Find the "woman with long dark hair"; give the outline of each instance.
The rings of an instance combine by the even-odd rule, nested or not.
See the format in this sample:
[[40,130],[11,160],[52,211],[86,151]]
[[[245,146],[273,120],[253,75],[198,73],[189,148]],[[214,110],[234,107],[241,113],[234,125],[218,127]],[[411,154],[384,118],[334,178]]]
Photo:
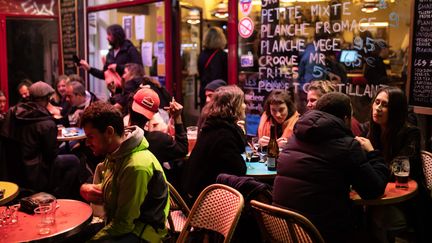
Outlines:
[[221,173],[226,173],[240,176],[246,174],[246,167],[245,162],[241,154],[245,152],[245,146],[246,144],[244,134],[240,127],[237,125],[237,121],[244,119],[246,106],[244,102],[244,93],[239,87],[232,85],[218,88],[213,95],[211,100],[205,106],[202,111],[202,126],[199,132],[196,144],[192,151],[189,159],[186,163],[185,174],[183,184],[189,200],[192,203],[203,189],[207,186],[216,182],[216,177]]
[[[421,138],[419,129],[407,123],[408,106],[406,97],[401,89],[394,87],[385,87],[378,90],[372,101],[369,123],[369,127],[367,135],[373,147],[381,152],[387,164],[390,165],[392,159],[398,156],[409,156],[413,174],[421,171],[420,142]],[[413,179],[419,179],[421,175],[411,174],[411,177],[417,177]]]
[[[393,206],[388,206],[384,208],[378,207],[371,207],[372,220],[376,228],[376,236],[380,241],[385,242],[389,234],[412,225],[415,229],[418,242],[431,242],[424,240],[431,235],[427,232],[428,222],[432,216],[432,203],[427,189],[421,161],[421,137],[420,130],[416,127],[412,126],[407,122],[408,106],[406,97],[402,90],[396,87],[385,87],[378,90],[372,102],[369,125],[368,138],[358,137],[357,140],[364,146],[371,146],[367,150],[378,150],[383,156],[387,165],[390,167],[393,159],[398,156],[408,156],[410,164],[410,178],[415,180],[418,184],[419,195],[414,198],[401,205]],[[369,138],[371,143],[366,143]]]

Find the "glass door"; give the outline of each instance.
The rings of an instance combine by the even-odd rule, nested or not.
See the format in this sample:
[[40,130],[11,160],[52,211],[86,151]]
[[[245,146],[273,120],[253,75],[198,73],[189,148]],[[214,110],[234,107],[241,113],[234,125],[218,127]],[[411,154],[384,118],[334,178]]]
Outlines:
[[33,19],[11,18],[6,17],[6,21],[7,73],[9,96],[9,104],[14,106],[19,100],[19,96],[17,90],[19,83],[28,78],[31,82],[42,81],[52,84],[58,75],[59,68],[58,63],[59,58],[58,31],[58,25],[57,20],[51,19]]
[[202,28],[202,9],[197,7],[181,6],[180,11],[181,16],[180,33],[180,44],[181,66],[181,81],[185,116],[186,122],[185,120],[186,125],[196,125],[200,113],[198,101],[199,82],[198,77],[198,56],[201,50]]
[[[107,27],[113,24],[118,24],[122,26],[125,31],[126,37],[138,49],[141,54],[145,72],[145,75],[149,76],[153,81],[165,86],[167,73],[167,61],[165,57],[165,52],[167,48],[167,43],[165,35],[165,2],[161,1],[160,2],[148,3],[123,7],[118,7],[115,4],[112,9],[104,10],[91,10],[88,15],[88,59],[90,66],[102,70],[105,62],[105,58],[111,46],[108,44],[106,31]],[[107,99],[108,91],[104,81],[90,75],[89,74],[90,88],[100,99]]]

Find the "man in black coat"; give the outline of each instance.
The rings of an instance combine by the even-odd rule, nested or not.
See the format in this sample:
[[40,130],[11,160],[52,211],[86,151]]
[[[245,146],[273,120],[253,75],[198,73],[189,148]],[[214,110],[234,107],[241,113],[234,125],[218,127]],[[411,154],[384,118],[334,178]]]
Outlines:
[[47,108],[51,96],[54,92],[54,89],[46,83],[40,81],[33,84],[29,87],[30,95],[30,101],[24,103],[20,103],[10,109],[2,128],[1,135],[16,143],[20,152],[15,155],[16,159],[15,163],[21,163],[20,171],[14,171],[19,178],[15,178],[15,181],[19,182],[20,186],[32,190],[49,192],[60,198],[79,198],[79,181],[78,177],[80,166],[79,159],[74,155],[58,155],[57,134],[57,127],[53,118]]
[[332,92],[321,97],[317,102],[316,109],[303,114],[295,126],[293,136],[279,156],[278,162],[277,173],[274,184],[273,199],[274,203],[281,206],[296,210],[306,216],[318,229],[327,242],[348,242],[352,229],[349,194],[351,185],[363,199],[377,198],[383,194],[388,180],[389,172],[381,157],[377,151],[363,151],[361,145],[354,137],[350,129],[351,105],[349,97],[341,93]]
[[107,55],[103,69],[102,71],[98,69],[90,66],[86,60],[80,60],[80,66],[86,70],[92,75],[100,79],[104,79],[104,73],[107,69],[111,69],[116,71],[121,77],[124,72],[125,64],[130,63],[142,64],[142,59],[140,54],[131,41],[126,39],[125,33],[123,29],[120,25],[115,24],[111,25],[107,28],[107,37],[108,41],[111,46]]

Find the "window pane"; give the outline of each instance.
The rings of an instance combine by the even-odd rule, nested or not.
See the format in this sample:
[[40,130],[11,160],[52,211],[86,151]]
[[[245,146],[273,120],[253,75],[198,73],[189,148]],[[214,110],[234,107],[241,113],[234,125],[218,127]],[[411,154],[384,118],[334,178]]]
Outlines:
[[[106,29],[109,25],[116,24],[122,25],[128,38],[134,45],[142,55],[145,70],[145,74],[157,78],[163,83],[165,74],[165,53],[164,18],[164,4],[160,2],[154,3],[96,12],[90,13],[88,17],[89,21],[89,64],[94,67],[102,70],[105,57],[110,47],[107,38]],[[90,88],[99,98],[105,98],[107,94],[107,90],[104,82],[90,75]],[[141,47],[144,42],[148,45],[145,54],[141,53]],[[142,27],[138,32],[137,25]]]
[[[406,72],[410,23],[410,12],[412,1],[394,0],[369,1],[349,0],[319,0],[302,1],[298,0],[258,1],[253,0],[252,11],[248,15],[246,6],[239,5],[239,81],[244,87],[248,104],[248,114],[262,114],[262,100],[272,89],[288,89],[301,98],[297,100],[299,109],[305,109],[306,92],[309,83],[314,80],[331,80],[337,90],[349,94],[353,100],[355,113],[362,119],[367,116],[369,98],[381,84],[403,86],[406,82]],[[250,18],[254,26],[250,26],[247,18]]]
[[13,105],[19,101],[19,96],[17,91],[17,87],[20,82],[25,79],[29,79],[33,82],[40,81],[44,81],[50,84],[53,83],[58,74],[58,28],[57,21],[53,20],[34,20],[12,19],[7,19],[6,23],[7,35],[7,48],[8,70],[8,83],[10,99],[10,104]]
[[88,6],[94,6],[108,4],[123,2],[129,2],[132,0],[88,0]]

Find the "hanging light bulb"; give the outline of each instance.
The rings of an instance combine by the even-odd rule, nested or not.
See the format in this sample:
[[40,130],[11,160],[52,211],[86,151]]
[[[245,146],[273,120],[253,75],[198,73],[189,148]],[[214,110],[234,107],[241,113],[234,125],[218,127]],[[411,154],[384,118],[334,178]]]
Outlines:
[[200,23],[200,14],[199,10],[195,9],[191,9],[188,14],[187,19],[187,21],[186,22],[193,25],[196,24]]
[[378,8],[376,4],[374,3],[365,3],[361,9],[362,12],[368,13],[372,13],[379,10],[378,9]]
[[216,7],[213,12],[213,15],[218,18],[227,18],[228,16],[228,4],[226,2],[222,1],[216,5]]

